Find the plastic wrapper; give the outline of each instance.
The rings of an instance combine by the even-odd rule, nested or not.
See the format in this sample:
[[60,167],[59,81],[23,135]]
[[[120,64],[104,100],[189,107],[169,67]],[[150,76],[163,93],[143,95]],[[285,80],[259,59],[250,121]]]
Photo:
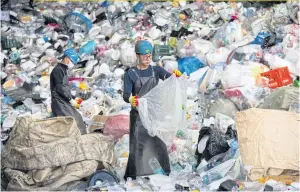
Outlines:
[[299,4],[297,2],[291,1],[287,1],[286,5],[288,10],[289,17],[293,20],[294,23],[299,24],[299,15],[300,17],[299,8]]
[[[130,135],[126,134],[122,136],[116,144],[114,148],[115,154],[117,158],[128,158],[129,154],[129,136]],[[118,166],[122,167],[121,165]]]
[[242,65],[234,63],[227,65],[227,66],[223,74],[221,81],[225,89],[243,86],[251,86],[256,85],[257,81],[259,80],[258,77],[260,77],[260,73],[267,71],[267,67],[261,64],[252,62],[250,62],[246,65]]
[[215,47],[219,48],[220,47],[224,47],[236,41],[240,41],[243,39],[242,28],[240,23],[236,21],[234,22],[232,22],[225,26],[220,28],[215,35],[213,40]]
[[212,66],[210,68],[207,72],[204,78],[200,83],[200,88],[202,92],[208,92],[211,90],[213,90],[221,87],[221,80],[222,74],[226,66],[226,63],[222,62],[224,63],[219,63]]
[[230,101],[229,99],[221,98],[219,99],[209,107],[209,116],[215,117],[217,113],[220,113],[230,117],[233,119],[235,118],[235,114],[238,110],[239,111],[237,107],[234,102]]
[[[163,82],[158,85],[149,92],[139,100],[139,105],[138,109],[142,123],[147,130],[150,136],[157,136],[163,140],[167,144],[171,143],[178,129],[185,129],[185,106],[187,98],[186,94],[187,86],[187,77],[183,75],[183,76],[177,79],[175,76],[172,76]],[[171,95],[168,93],[174,93]]]
[[260,62],[263,56],[263,52],[261,46],[259,45],[245,45],[247,46],[243,46],[236,49],[232,52],[228,60],[228,64],[232,63],[230,62],[234,62],[247,63],[248,61],[255,62]]
[[224,92],[225,96],[226,96],[233,102],[234,102],[239,109],[240,110],[244,110],[250,108],[257,107],[264,102],[265,98],[270,94],[270,90],[267,88],[260,87],[254,86],[245,86],[243,87],[239,87],[231,89],[226,89]]
[[116,115],[108,117],[104,127],[104,134],[113,136],[115,141],[116,141],[124,135],[127,134],[129,134],[129,116],[127,115],[123,115],[119,114],[121,115]]
[[227,61],[226,60],[231,51],[228,48],[222,47],[216,50],[211,51],[206,54],[207,63],[211,66],[221,62]]

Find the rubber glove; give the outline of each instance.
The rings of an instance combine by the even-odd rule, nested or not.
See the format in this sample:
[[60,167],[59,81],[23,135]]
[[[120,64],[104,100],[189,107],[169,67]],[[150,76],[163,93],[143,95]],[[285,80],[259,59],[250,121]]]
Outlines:
[[129,99],[129,101],[133,107],[135,107],[139,105],[139,101],[138,103],[139,97],[137,96],[131,96]]
[[[79,109],[80,108],[80,104],[82,101],[81,102],[79,101],[79,98],[73,99],[70,101],[71,105],[75,108]],[[80,102],[80,103],[79,102]]]
[[173,69],[173,74],[177,75],[176,76],[176,77],[180,77],[182,74],[179,70],[175,69],[174,71]]

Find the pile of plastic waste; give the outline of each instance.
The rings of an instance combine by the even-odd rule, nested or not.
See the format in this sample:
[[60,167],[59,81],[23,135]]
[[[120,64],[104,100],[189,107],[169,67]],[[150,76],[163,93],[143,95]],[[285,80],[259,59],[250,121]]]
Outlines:
[[[290,190],[299,190],[299,173],[272,176],[264,175],[258,179],[249,179],[250,168],[244,164],[240,149],[241,142],[238,137],[241,133],[236,123],[236,113],[254,108],[278,110],[299,113],[299,85],[300,67],[299,36],[300,32],[299,19],[300,14],[298,2],[211,2],[199,0],[192,2],[177,0],[162,2],[148,2],[104,1],[95,3],[55,2],[3,0],[1,4],[1,130],[1,148],[3,148],[18,117],[31,116],[36,119],[52,118],[51,109],[50,76],[51,71],[62,58],[64,49],[72,47],[78,51],[81,61],[69,73],[69,82],[72,86],[72,94],[80,99],[78,110],[83,117],[89,133],[99,131],[114,138],[115,146],[114,150],[116,161],[111,170],[118,178],[119,182],[93,182],[86,190],[131,191],[170,191],[179,190],[184,191],[219,190],[223,191]],[[137,65],[137,58],[134,49],[135,42],[144,38],[153,44],[153,65],[160,65],[171,73],[175,68],[188,75],[186,91],[185,117],[184,122],[167,145],[171,166],[170,176],[165,175],[157,160],[153,159],[148,163],[156,174],[146,177],[123,180],[129,153],[129,118],[130,104],[125,103],[122,98],[123,76],[127,68]]]

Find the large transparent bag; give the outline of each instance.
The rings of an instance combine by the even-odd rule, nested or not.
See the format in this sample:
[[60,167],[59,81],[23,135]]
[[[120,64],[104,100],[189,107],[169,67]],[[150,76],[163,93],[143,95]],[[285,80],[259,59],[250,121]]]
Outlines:
[[171,144],[178,130],[186,129],[185,120],[186,120],[185,115],[186,111],[185,107],[187,100],[187,77],[185,74],[178,78],[177,79],[174,75],[159,84],[149,92],[141,98],[139,100],[139,104],[138,109],[141,121],[144,126],[147,130],[150,136],[157,136],[164,141],[167,145]]

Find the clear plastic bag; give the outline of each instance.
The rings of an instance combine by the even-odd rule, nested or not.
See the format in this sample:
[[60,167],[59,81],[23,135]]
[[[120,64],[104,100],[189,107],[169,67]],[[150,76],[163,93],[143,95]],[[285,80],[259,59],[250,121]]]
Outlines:
[[239,109],[242,110],[259,106],[262,102],[264,102],[265,97],[270,94],[270,90],[267,88],[260,87],[254,86],[245,86],[243,87],[235,88],[231,89],[227,89],[224,91],[226,96],[233,102],[234,102]]
[[163,82],[159,84],[139,100],[139,104],[138,109],[141,120],[144,126],[148,131],[149,135],[153,136],[157,136],[163,140],[167,145],[172,143],[172,141],[176,134],[179,129],[186,129],[185,123],[186,119],[185,117],[186,111],[185,107],[187,99],[187,79],[186,75],[182,75],[180,78],[176,78],[174,75],[169,78]]

